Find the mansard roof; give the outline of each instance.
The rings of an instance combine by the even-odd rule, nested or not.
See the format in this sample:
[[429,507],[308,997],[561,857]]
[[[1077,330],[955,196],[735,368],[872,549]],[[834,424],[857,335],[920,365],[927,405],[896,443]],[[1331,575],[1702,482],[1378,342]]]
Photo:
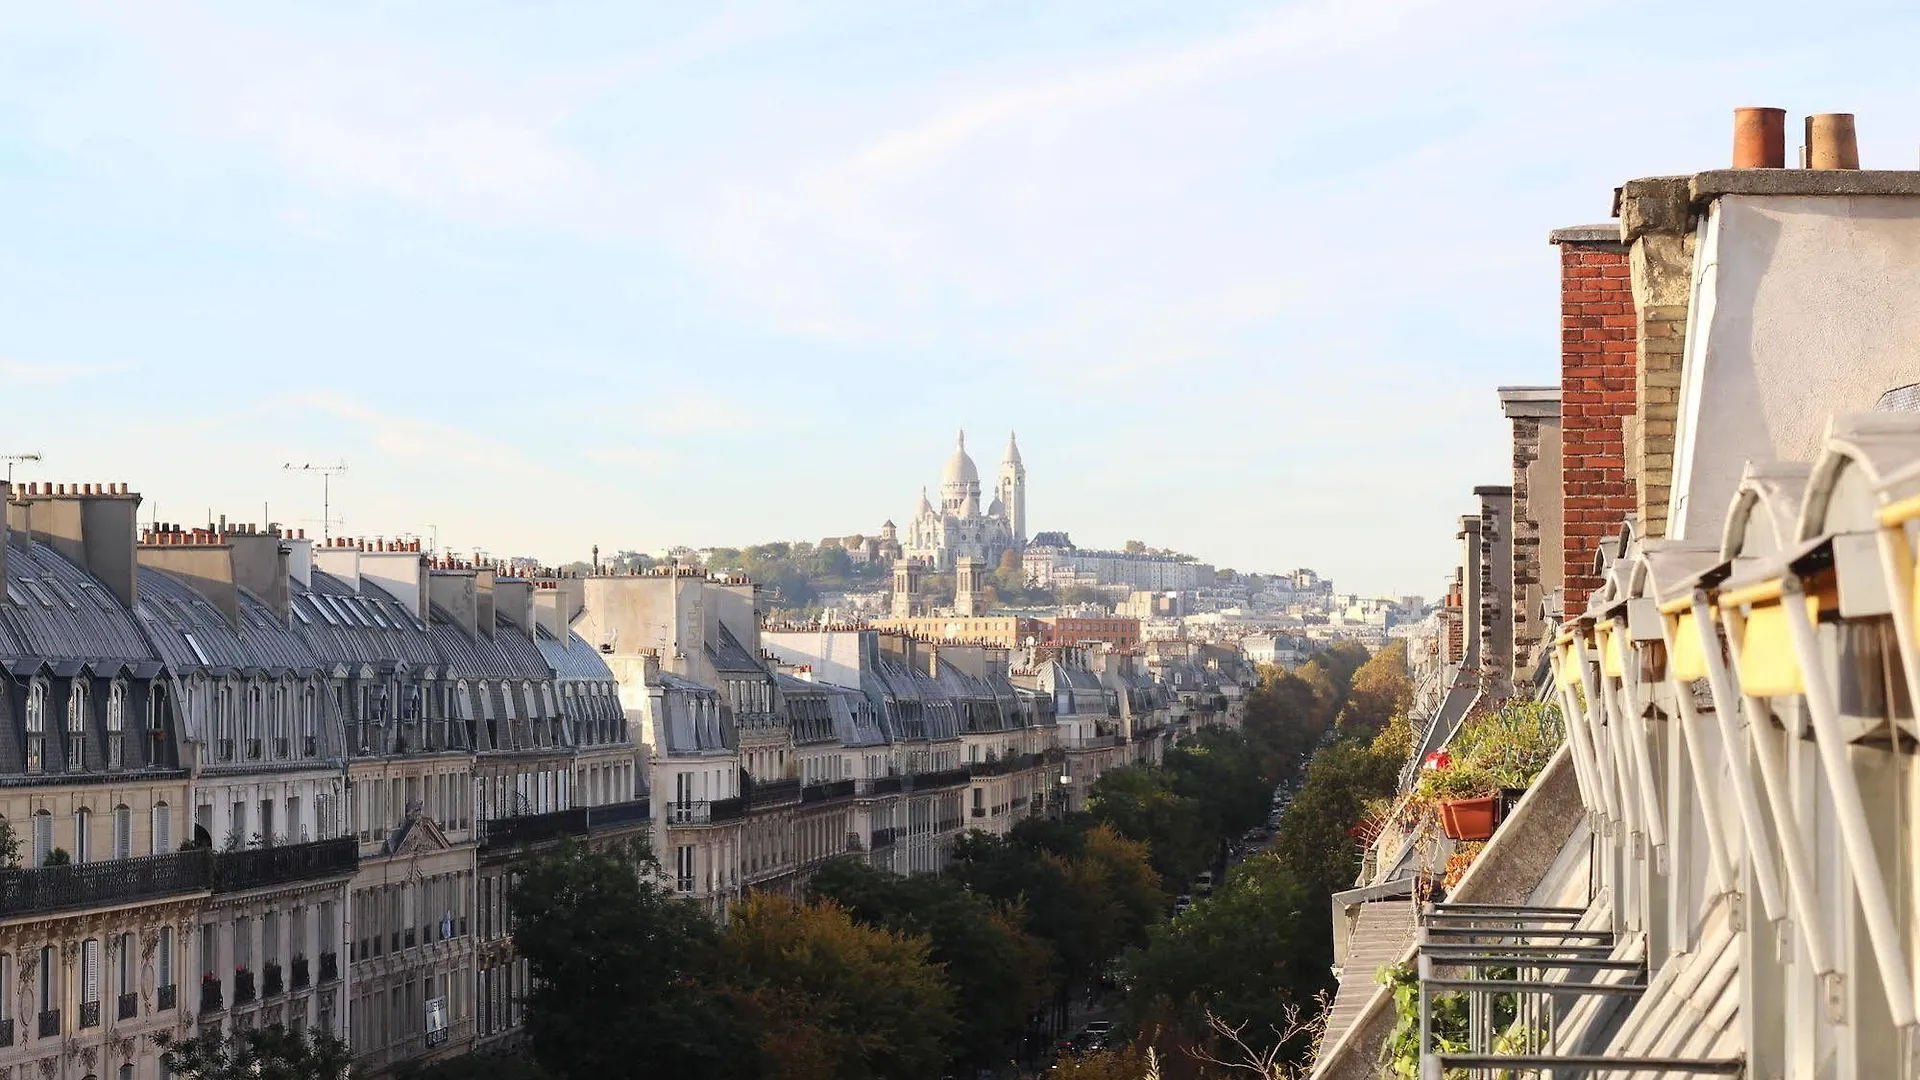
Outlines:
[[139,568],[138,618],[163,660],[178,674],[203,667],[215,671],[311,674],[326,666],[315,654],[308,642],[290,629],[269,607],[243,590],[237,590],[243,624],[237,632],[225,617],[184,581],[164,571],[144,566]]
[[96,670],[123,666],[138,668],[159,660],[130,612],[92,576],[42,543],[26,542],[14,533],[5,560],[5,603],[0,603],[0,659],[17,671],[24,664],[67,661],[92,665]]
[[723,623],[718,625],[716,638],[706,643],[705,648],[709,660],[716,671],[731,673],[750,673],[762,676],[767,675],[767,670],[738,640]]

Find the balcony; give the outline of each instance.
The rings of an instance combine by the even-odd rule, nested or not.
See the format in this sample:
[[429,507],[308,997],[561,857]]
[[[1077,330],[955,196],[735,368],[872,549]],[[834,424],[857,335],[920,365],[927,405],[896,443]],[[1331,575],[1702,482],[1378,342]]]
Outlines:
[[891,827],[873,830],[871,835],[870,850],[878,851],[893,846],[897,841],[899,829]]
[[262,972],[262,996],[266,998],[276,997],[284,992],[284,977],[282,965],[275,961],[268,961],[264,966]]
[[987,809],[983,806],[975,806],[971,808],[971,816],[974,818],[983,818],[987,816]]
[[116,1016],[118,1020],[127,1020],[137,1018],[139,1007],[139,996],[137,992],[131,992],[118,995]]
[[801,790],[801,803],[815,803],[839,800],[853,797],[856,790],[856,783],[852,778],[837,781],[809,784]]
[[59,1035],[61,1028],[61,1016],[59,1008],[40,1012],[38,1016],[38,1035],[42,1038],[49,1038]]
[[1124,740],[1120,735],[1096,735],[1076,738],[1067,737],[1060,740],[1062,747],[1068,750],[1090,750],[1114,747],[1120,745]]
[[794,804],[802,800],[802,787],[799,778],[770,781],[757,781],[745,786],[745,799],[748,810],[758,810]]
[[743,799],[737,797],[723,800],[672,803],[668,804],[668,822],[672,825],[705,825],[725,822],[739,819],[744,812],[745,807]]
[[223,985],[219,978],[210,973],[203,976],[201,987],[201,996],[200,1011],[204,1013],[218,1011],[224,1008]]
[[295,955],[291,962],[291,987],[295,992],[306,988],[311,984],[309,960],[303,955]]
[[484,849],[511,847],[554,841],[569,835],[584,835],[588,830],[588,811],[583,806],[551,812],[481,820],[478,827],[479,846]]
[[214,854],[214,892],[223,893],[351,874],[358,866],[357,844],[350,836],[304,843],[244,849]]
[[967,785],[971,779],[971,774],[966,767],[913,774],[905,776],[907,791],[926,791]]
[[1020,754],[987,761],[968,764],[969,775],[974,778],[1000,776],[1033,768],[1041,765],[1041,756],[1036,754]]
[[211,883],[211,861],[207,850],[192,850],[180,852],[85,864],[70,864],[29,869],[11,868],[0,870],[0,916],[12,917],[122,905],[208,891]]
[[101,1022],[101,1002],[96,1001],[83,1001],[80,1005],[80,1028],[85,1029],[99,1026]]
[[642,798],[587,808],[587,825],[589,832],[615,828],[649,824],[651,819],[650,799]]
[[319,959],[319,981],[324,984],[339,980],[337,952],[327,951],[321,953]]
[[856,781],[856,794],[862,797],[869,797],[897,793],[903,790],[903,779],[897,775],[892,775]]
[[169,984],[158,988],[157,993],[157,1010],[162,1011],[172,1010],[176,1007],[177,999],[177,986]]
[[250,970],[243,967],[236,967],[234,982],[235,986],[234,1003],[236,1007],[247,1005],[257,999],[256,986],[254,973]]

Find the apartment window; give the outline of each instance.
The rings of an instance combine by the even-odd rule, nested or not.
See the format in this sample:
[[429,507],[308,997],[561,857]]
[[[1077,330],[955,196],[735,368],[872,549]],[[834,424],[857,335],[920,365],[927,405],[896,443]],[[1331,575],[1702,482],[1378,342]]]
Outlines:
[[126,684],[122,681],[115,681],[111,686],[107,715],[107,743],[106,747],[107,767],[114,770],[122,769],[124,761],[124,718],[126,695]]
[[113,811],[113,859],[125,859],[131,857],[131,812],[129,807],[121,803]]
[[32,827],[33,857],[32,865],[36,867],[47,865],[53,845],[52,838],[52,819],[50,811],[42,809],[34,813]]
[[91,846],[90,842],[91,824],[91,813],[88,808],[77,809],[74,815],[75,833],[75,847],[72,854],[75,862],[86,863],[91,861]]
[[246,759],[251,760],[259,760],[262,756],[261,719],[264,707],[263,691],[257,685],[248,689],[246,710],[243,723]]
[[171,828],[171,810],[167,803],[163,801],[156,804],[152,812],[152,854],[163,854],[172,851]]
[[35,679],[29,686],[26,701],[25,729],[27,734],[26,757],[27,772],[38,773],[44,769],[46,686],[44,680]]
[[124,1020],[133,1018],[137,1013],[138,1006],[137,989],[137,954],[134,935],[125,933],[116,937],[112,956],[117,1002],[116,1019]]
[[690,845],[679,845],[676,851],[677,886],[679,891],[684,893],[693,891],[695,883],[694,874],[694,847]]
[[[59,995],[57,972],[59,962],[59,952],[54,946],[43,946],[40,953],[38,974],[39,1010],[42,1016],[43,1032],[46,1023],[45,1017],[56,1009]],[[56,1015],[53,1022],[57,1033],[58,1020]]]
[[96,1027],[100,1021],[101,946],[98,939],[87,939],[82,943],[81,962],[81,1004],[80,1027]]
[[174,932],[171,926],[163,926],[160,931],[155,963],[157,986],[163,989],[175,986],[174,971]]
[[147,712],[147,726],[149,734],[150,750],[149,763],[156,766],[165,760],[162,752],[165,737],[164,722],[164,688],[157,684],[150,684],[148,695]]
[[85,756],[87,695],[86,684],[77,677],[71,682],[67,713],[68,749],[68,771],[83,771],[85,767]]

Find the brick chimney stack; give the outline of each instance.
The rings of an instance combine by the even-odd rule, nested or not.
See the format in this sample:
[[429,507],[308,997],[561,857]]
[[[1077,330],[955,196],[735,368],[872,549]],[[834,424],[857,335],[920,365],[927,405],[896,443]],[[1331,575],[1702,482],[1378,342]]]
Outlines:
[[1636,510],[1636,489],[1625,458],[1636,409],[1636,320],[1628,251],[1615,224],[1556,229],[1549,239],[1559,248],[1561,265],[1561,398],[1563,565],[1566,596],[1583,598],[1601,584],[1592,570],[1596,550],[1608,537],[1618,537],[1622,522]]

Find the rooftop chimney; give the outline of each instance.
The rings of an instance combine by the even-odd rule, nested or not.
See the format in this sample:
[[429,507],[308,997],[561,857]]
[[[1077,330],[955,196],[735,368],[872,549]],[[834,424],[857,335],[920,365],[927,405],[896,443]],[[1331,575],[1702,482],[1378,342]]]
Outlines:
[[356,593],[360,587],[360,560],[362,552],[359,542],[336,539],[313,550],[313,560],[315,568],[340,580]]
[[1734,128],[1733,169],[1785,168],[1785,113],[1783,109],[1760,107],[1735,108]]
[[30,482],[8,509],[10,524],[36,541],[48,544],[61,556],[78,565],[95,577],[129,610],[137,605],[137,513],[141,496],[128,492],[125,484],[55,484]]
[[442,610],[450,620],[471,638],[477,633],[478,610],[475,578],[476,572],[470,569],[449,569],[434,569],[429,575],[429,595],[432,604]]
[[1809,168],[1821,170],[1858,170],[1860,166],[1853,114],[1847,113],[1812,114],[1805,120],[1805,138]]
[[[533,614],[533,582],[523,578],[496,578],[494,584],[494,602],[501,617],[530,637],[537,637]],[[564,644],[566,639],[563,635],[560,639]]]
[[474,579],[476,603],[476,625],[480,633],[490,638],[495,635],[496,585],[496,574],[492,568],[478,567],[474,570]]
[[417,542],[397,543],[376,543],[375,549],[360,553],[358,564],[360,576],[380,589],[416,617],[424,618],[427,610],[428,588],[428,571],[425,556],[419,551]]

